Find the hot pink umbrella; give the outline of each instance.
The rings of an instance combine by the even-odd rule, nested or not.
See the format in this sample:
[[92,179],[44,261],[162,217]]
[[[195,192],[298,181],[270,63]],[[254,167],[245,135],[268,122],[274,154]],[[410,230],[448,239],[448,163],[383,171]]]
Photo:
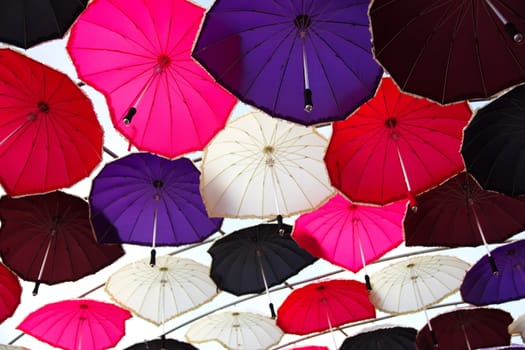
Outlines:
[[[292,236],[300,246],[311,254],[354,272],[358,271],[364,267],[366,272],[366,264],[376,260],[387,252],[396,247],[403,241],[402,222],[406,209],[406,201],[399,201],[382,207],[353,204],[341,195],[336,195],[317,210],[299,216],[295,223]],[[371,289],[368,279],[368,275],[365,275],[368,289]]]
[[79,299],[77,300],[66,300],[46,305],[29,314],[17,328],[34,337],[55,347],[68,350],[95,350],[111,348],[116,345],[125,333],[125,321],[132,316],[130,312],[113,304],[87,299]]
[[73,27],[67,47],[81,79],[103,93],[106,97],[114,126],[139,149],[172,158],[185,153],[202,149],[217,132],[222,129],[236,101],[234,97],[216,83],[201,66],[191,58],[190,53],[204,12],[203,8],[185,0],[93,0]]

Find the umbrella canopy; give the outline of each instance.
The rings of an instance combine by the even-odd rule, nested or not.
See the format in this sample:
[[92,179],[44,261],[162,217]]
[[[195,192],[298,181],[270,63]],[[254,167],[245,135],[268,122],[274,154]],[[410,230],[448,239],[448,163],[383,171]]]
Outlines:
[[27,196],[18,198],[3,196],[0,200],[0,220],[2,224],[0,231],[0,254],[4,263],[17,273],[22,279],[36,282],[34,294],[38,293],[38,285],[42,282],[50,285],[67,281],[74,281],[94,273],[111,264],[124,255],[124,251],[120,245],[101,245],[95,239],[94,234],[89,218],[89,207],[86,201],[78,197],[61,192],[56,191],[47,194]]
[[88,0],[78,0],[74,1],[64,0],[56,0],[45,2],[38,0],[26,0],[22,1],[14,0],[1,1],[0,8],[0,41],[15,46],[26,49],[46,41],[54,39],[62,38],[79,15],[86,7]]
[[382,74],[382,70],[372,57],[368,13],[369,0],[351,0],[343,2],[292,1],[285,4],[273,1],[216,0],[207,13],[192,54],[218,81],[242,100],[273,116],[305,125],[343,119],[365,101],[373,96]]
[[289,216],[314,209],[334,194],[334,190],[330,185],[323,159],[328,141],[312,127],[307,127],[271,117],[261,112],[251,112],[231,121],[207,146],[202,159],[201,191],[209,215],[223,217],[241,217],[272,218],[279,214]]
[[193,309],[209,301],[217,295],[217,288],[209,276],[209,268],[191,259],[181,258],[170,256],[162,256],[157,259],[155,267],[151,267],[147,259],[140,260],[124,266],[110,276],[105,285],[105,291],[121,306],[133,312],[138,316],[157,325],[163,324],[167,321],[185,312]]
[[100,162],[102,158],[103,131],[97,119],[91,102],[69,77],[26,56],[10,49],[0,49],[0,141],[0,183],[8,194],[14,196],[47,192],[70,186],[87,177]]
[[21,301],[21,297],[22,289],[19,281],[17,276],[10,271],[6,266],[0,263],[0,323],[12,316],[17,308]]
[[246,312],[222,312],[209,315],[200,319],[190,327],[185,336],[189,342],[202,343],[216,341],[228,349],[233,350],[262,350],[267,349],[278,343],[284,334],[282,330],[275,325],[275,320],[256,313]]
[[13,346],[0,344],[0,350],[29,350],[23,347]]
[[525,314],[523,314],[517,318],[508,326],[508,330],[511,335],[520,335],[523,341],[525,342]]
[[310,346],[296,347],[288,348],[285,350],[329,350],[327,347],[323,346],[317,346],[313,345],[315,346]]
[[102,93],[106,98],[114,127],[139,149],[172,158],[193,151],[201,150],[218,131],[222,129],[235,103],[236,99],[215,82],[204,69],[191,58],[190,52],[205,9],[185,0],[153,0],[145,2],[140,0],[93,0],[72,28],[67,47],[80,78]]
[[188,343],[179,341],[174,339],[166,339],[162,337],[159,339],[151,340],[147,340],[143,342],[138,343],[124,349],[125,350],[199,350],[192,345]]
[[30,313],[17,328],[26,333],[52,346],[68,350],[100,350],[114,347],[125,334],[125,321],[132,317],[129,312],[113,304],[87,299],[77,299],[73,300],[66,300],[48,304]]
[[461,295],[463,300],[471,304],[482,306],[485,305],[501,303],[513,300],[517,300],[525,297],[525,280],[523,272],[523,268],[525,265],[525,240],[520,240],[515,242],[506,244],[491,251],[491,254],[497,267],[497,273],[493,272],[488,257],[484,256],[473,265],[467,272],[461,286]]
[[340,350],[416,350],[416,341],[417,329],[407,327],[395,326],[396,327],[381,328],[363,332],[351,337],[346,338],[339,349]]
[[512,321],[512,316],[507,312],[502,310],[491,308],[473,308],[471,309],[459,309],[436,316],[430,320],[432,334],[428,324],[419,331],[416,340],[417,350],[432,350],[441,349],[468,350],[483,347],[498,346],[509,345],[511,336],[507,331],[507,327]]
[[370,300],[378,310],[394,314],[401,314],[423,310],[457,291],[470,265],[466,262],[456,257],[443,255],[423,255],[419,256],[413,256],[405,260],[394,263],[372,274],[370,278],[373,289],[370,293]]
[[118,242],[152,246],[152,264],[154,264],[155,246],[174,246],[199,242],[219,230],[222,223],[222,218],[209,218],[199,191],[199,171],[189,159],[183,158],[172,160],[148,153],[134,153],[107,164],[94,179],[89,198],[91,209],[91,219],[98,241],[104,243],[113,243]]
[[[471,99],[487,98],[506,88],[525,81],[525,46],[521,45],[523,38],[525,15],[525,4],[519,0],[493,1],[477,0],[458,3],[445,0],[419,1],[415,4],[409,0],[377,0],[370,6],[370,13],[374,55],[404,91],[420,95],[442,103],[447,103]],[[496,72],[492,67],[501,67]]]
[[277,325],[286,333],[302,335],[330,329],[348,323],[366,319],[375,318],[375,309],[368,299],[368,292],[364,284],[353,280],[337,279],[311,283],[290,293],[279,308],[277,314]]
[[334,123],[332,136],[326,153],[325,160],[332,184],[351,200],[357,202],[383,205],[400,199],[409,198],[414,206],[414,196],[435,186],[464,169],[463,161],[459,152],[463,130],[471,116],[471,110],[467,102],[443,106],[427,100],[402,93],[395,85],[391,78],[384,77],[375,96],[364,104],[347,120]]
[[478,110],[464,131],[464,138],[461,150],[467,169],[476,179],[483,188],[497,191],[512,196],[525,194],[525,162],[521,142],[525,136],[525,118],[523,114],[525,94],[525,84],[511,90]]

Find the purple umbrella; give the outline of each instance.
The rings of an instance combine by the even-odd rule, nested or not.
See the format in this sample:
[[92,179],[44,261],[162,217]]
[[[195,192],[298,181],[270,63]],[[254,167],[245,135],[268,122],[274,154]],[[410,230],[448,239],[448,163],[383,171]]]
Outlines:
[[155,265],[155,246],[177,246],[201,241],[218,230],[222,223],[222,218],[208,218],[199,189],[200,173],[190,160],[185,158],[171,160],[148,153],[135,153],[108,163],[94,179],[89,199],[91,207],[91,219],[97,239],[100,243],[126,243],[153,246],[151,264]]
[[224,86],[241,100],[258,108],[273,116],[305,125],[344,119],[359,106],[374,95],[383,72],[372,56],[368,12],[369,0],[325,1],[302,0],[276,1],[216,0],[206,15],[192,55]]
[[480,306],[492,304],[496,304],[519,299],[525,297],[525,240],[521,240],[501,246],[491,251],[491,254],[498,268],[498,272],[494,274],[486,254],[477,262],[467,272],[460,289],[462,298],[466,302]]

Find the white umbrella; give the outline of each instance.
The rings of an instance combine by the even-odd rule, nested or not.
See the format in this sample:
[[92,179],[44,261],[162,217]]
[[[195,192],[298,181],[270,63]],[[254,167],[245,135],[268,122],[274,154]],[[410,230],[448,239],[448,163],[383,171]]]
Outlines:
[[26,348],[22,347],[7,345],[0,344],[0,350],[27,350]]
[[211,341],[217,341],[227,348],[233,350],[260,350],[267,349],[279,342],[283,335],[283,331],[275,325],[275,320],[259,314],[248,312],[222,312],[207,316],[198,321],[186,332],[185,337],[189,342],[200,343]]
[[205,148],[202,161],[201,192],[209,215],[214,217],[271,218],[278,216],[289,216],[314,209],[334,194],[323,159],[328,143],[327,139],[316,131],[314,127],[307,127],[272,117],[262,112],[252,112],[232,120]]
[[211,300],[217,293],[216,285],[209,276],[209,267],[190,259],[171,256],[162,256],[157,259],[156,265],[152,267],[147,259],[136,261],[121,268],[108,278],[105,288],[106,292],[120,305],[136,314],[136,315],[157,325],[163,324],[167,321],[185,312],[193,309]]
[[508,326],[508,330],[511,335],[520,335],[523,341],[525,342],[525,314],[523,314],[516,319]]

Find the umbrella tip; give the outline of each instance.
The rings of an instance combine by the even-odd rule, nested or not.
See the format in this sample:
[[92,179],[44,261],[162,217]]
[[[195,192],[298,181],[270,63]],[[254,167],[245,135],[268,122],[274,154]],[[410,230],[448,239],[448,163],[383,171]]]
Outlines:
[[304,90],[304,102],[305,102],[304,106],[304,110],[309,113],[313,110],[313,104],[312,95],[312,91],[308,88]]

